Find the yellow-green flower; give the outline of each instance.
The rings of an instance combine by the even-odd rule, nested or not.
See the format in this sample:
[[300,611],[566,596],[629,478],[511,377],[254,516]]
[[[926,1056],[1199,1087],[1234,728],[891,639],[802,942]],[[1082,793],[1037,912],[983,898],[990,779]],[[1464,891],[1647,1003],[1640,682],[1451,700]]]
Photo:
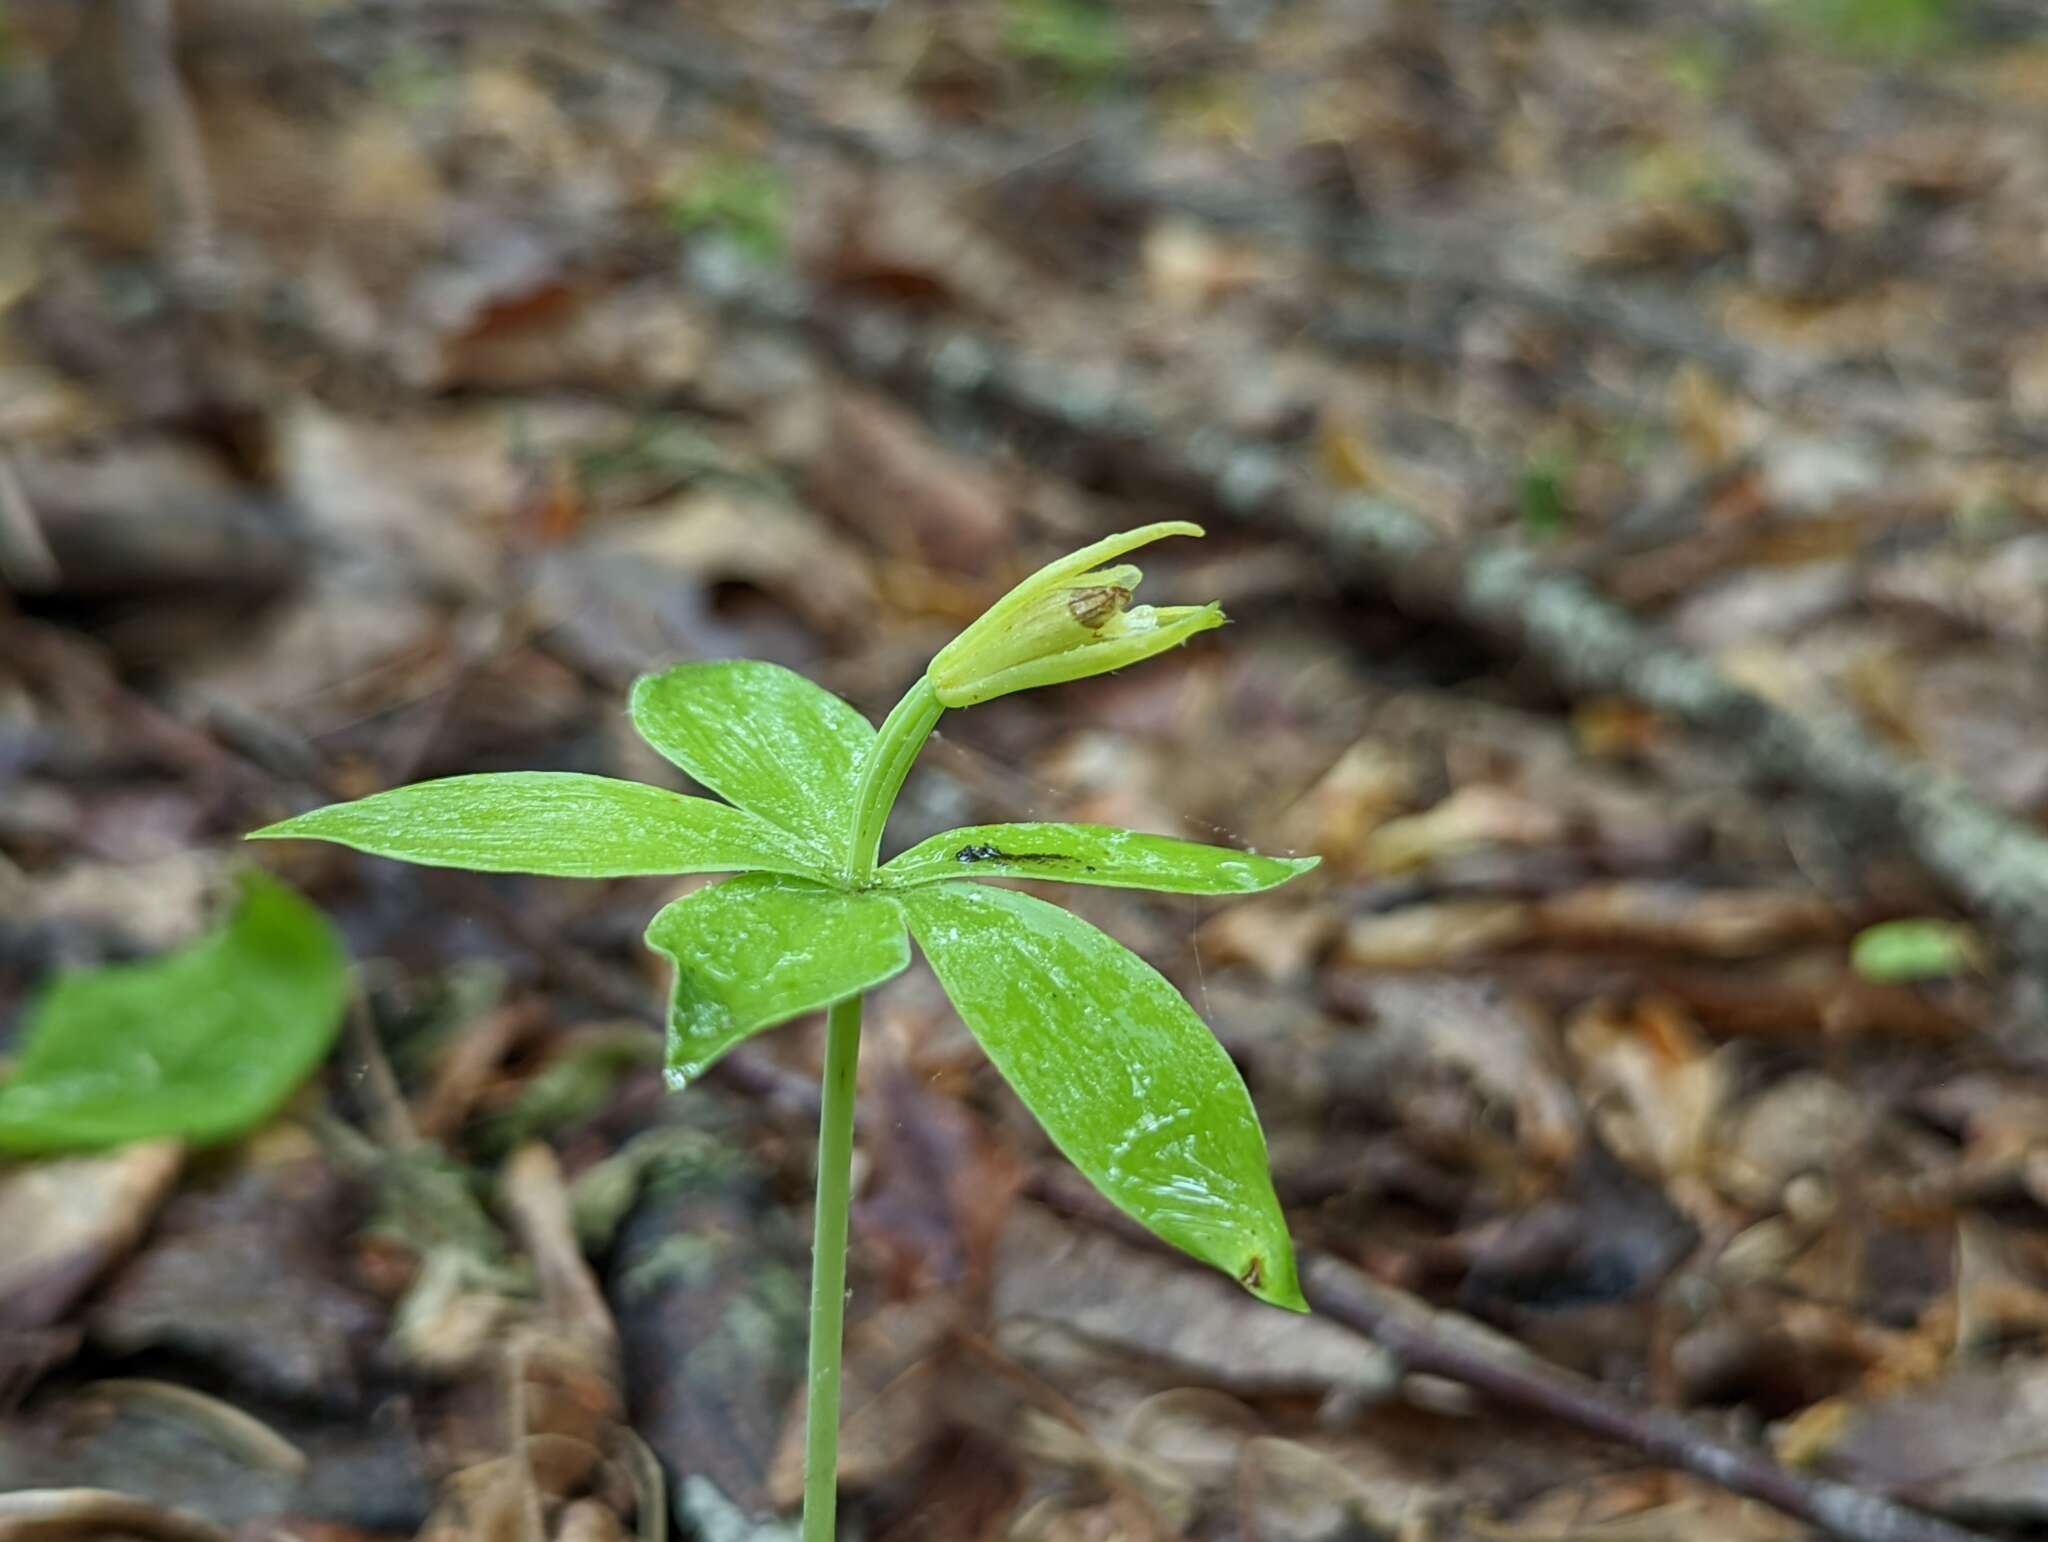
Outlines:
[[933,659],[926,673],[940,703],[949,709],[972,706],[1018,690],[1075,680],[1127,666],[1179,645],[1196,634],[1225,624],[1219,605],[1160,607],[1130,605],[1143,574],[1134,565],[1097,566],[1136,548],[1171,535],[1203,536],[1202,528],[1186,521],[1167,521],[1116,534],[1041,569],[1011,590]]

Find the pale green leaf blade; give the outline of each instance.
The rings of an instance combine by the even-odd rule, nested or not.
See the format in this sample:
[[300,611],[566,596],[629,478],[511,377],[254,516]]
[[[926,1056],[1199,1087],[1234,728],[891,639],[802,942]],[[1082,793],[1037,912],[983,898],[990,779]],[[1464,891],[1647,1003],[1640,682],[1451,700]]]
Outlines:
[[740,809],[645,784],[577,773],[511,772],[460,776],[399,787],[351,802],[323,807],[253,832],[251,839],[322,839],[371,854],[422,864],[484,871],[589,878],[738,871],[811,872],[816,864],[788,833]]
[[1027,878],[1198,895],[1239,895],[1272,888],[1316,867],[1320,858],[1278,858],[1098,825],[1054,823],[1018,823],[964,827],[939,834],[900,854],[880,870],[879,879],[890,886],[908,886],[961,878]]
[[1871,926],[1858,933],[1851,946],[1852,967],[1860,977],[1875,984],[1896,985],[1947,979],[1982,970],[1987,952],[1981,939],[1969,926],[1953,921],[1925,917],[1890,921]]
[[911,954],[903,915],[892,899],[768,875],[746,875],[667,905],[648,926],[646,943],[677,966],[669,1015],[669,1078],[678,1088],[698,1078],[718,1057],[747,1036],[871,988],[906,968]]
[[862,765],[876,730],[852,706],[793,671],[757,660],[682,665],[637,681],[631,695],[631,715],[641,737],[700,784],[789,831],[835,864],[852,822]]
[[60,977],[32,1010],[17,1067],[0,1088],[0,1150],[25,1154],[99,1147],[170,1136],[203,1143],[233,1138],[270,1116],[322,1061],[334,1042],[349,997],[348,958],[339,936],[318,909],[272,878],[249,874],[236,909],[224,927],[183,950],[146,963],[108,966]]
[[1270,1178],[1266,1146],[1248,1092],[1228,1055],[1172,985],[1127,949],[1077,917],[1023,893],[965,883],[908,888],[900,895],[913,932],[965,1023],[1062,1152],[1116,1205],[1165,1240],[1226,1272],[1271,1304],[1304,1311],[1290,1238]]

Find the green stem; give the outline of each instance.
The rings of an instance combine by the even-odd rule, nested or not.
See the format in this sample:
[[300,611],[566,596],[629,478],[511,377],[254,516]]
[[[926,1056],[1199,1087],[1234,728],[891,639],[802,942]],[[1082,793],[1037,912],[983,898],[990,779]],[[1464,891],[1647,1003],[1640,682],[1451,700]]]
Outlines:
[[865,884],[873,875],[884,830],[907,775],[944,711],[928,678],[921,676],[894,708],[882,726],[863,772],[855,821],[847,854],[847,878],[854,885]]
[[814,1267],[809,1329],[809,1364],[802,1542],[834,1542],[838,1436],[842,1375],[842,1353],[856,1075],[862,1013],[860,996],[838,1002],[830,1009],[820,1125],[814,1244]]
[[[802,1532],[802,1542],[834,1542],[852,1152],[862,1000],[858,995],[831,1006],[822,1087],[815,1217]],[[847,881],[860,886],[872,879],[884,828],[909,771],[944,710],[927,678],[920,677],[885,720],[865,767],[846,855]]]

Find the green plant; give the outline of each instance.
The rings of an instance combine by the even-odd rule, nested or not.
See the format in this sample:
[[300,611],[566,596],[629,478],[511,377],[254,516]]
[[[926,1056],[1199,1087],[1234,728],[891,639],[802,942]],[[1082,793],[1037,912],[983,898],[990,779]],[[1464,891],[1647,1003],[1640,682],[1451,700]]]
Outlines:
[[1824,41],[1848,53],[1904,62],[1944,46],[1953,38],[1958,18],[1954,0],[1769,0],[1772,7],[1789,22],[1814,32]]
[[688,664],[639,680],[630,697],[634,725],[651,745],[726,803],[583,774],[511,773],[433,781],[310,812],[257,833],[266,838],[314,837],[413,862],[580,877],[728,872],[740,875],[670,904],[652,919],[646,940],[675,964],[667,1065],[672,1086],[686,1087],[743,1038],[807,1012],[829,1007],[821,1114],[812,1307],[804,1536],[812,1542],[832,1537],[851,1143],[862,994],[906,968],[914,936],[968,1027],[1059,1148],[1121,1210],[1273,1305],[1306,1311],[1254,1108],[1234,1065],[1171,983],[1119,944],[1059,907],[981,880],[1024,878],[1213,895],[1266,890],[1315,865],[1097,826],[1005,823],[946,831],[881,864],[879,841],[905,777],[944,711],[1133,664],[1224,622],[1217,606],[1132,607],[1140,570],[1114,559],[1169,534],[1200,535],[1198,526],[1171,521],[1112,536],[1041,570],[1015,588],[937,655],[877,731],[855,709],[793,672],[760,662]]
[[1986,965],[1986,949],[1974,931],[1962,923],[1935,918],[1909,918],[1880,923],[1860,931],[1851,943],[1851,965],[1858,977],[1878,985],[1900,985],[1942,980],[1981,971]]
[[1129,70],[1128,45],[1112,9],[1094,0],[1014,0],[1007,14],[1003,36],[1006,49],[1016,58],[1054,73],[1072,90],[1087,92],[1102,89]]
[[1568,484],[1574,468],[1568,454],[1552,450],[1534,456],[1524,464],[1516,484],[1517,504],[1524,529],[1533,539],[1548,540],[1561,536],[1571,523],[1572,510]]
[[788,242],[788,198],[783,179],[772,165],[758,161],[719,159],[704,167],[677,196],[670,208],[671,223],[685,235],[708,231],[721,233],[757,262],[772,263],[784,257]]
[[253,871],[242,878],[237,906],[222,927],[189,947],[153,961],[78,971],[58,978],[32,1009],[14,1073],[0,1087],[0,1152],[28,1154],[109,1146],[136,1140],[172,1137],[205,1143],[233,1138],[273,1114],[326,1056],[338,1033],[349,996],[348,958],[339,937],[317,909],[278,882]]

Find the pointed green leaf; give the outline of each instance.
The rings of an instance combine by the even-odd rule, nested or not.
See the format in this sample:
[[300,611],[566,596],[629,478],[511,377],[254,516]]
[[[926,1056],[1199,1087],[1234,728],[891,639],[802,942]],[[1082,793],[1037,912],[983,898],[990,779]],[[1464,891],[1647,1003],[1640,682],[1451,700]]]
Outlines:
[[1304,1311],[1292,1248],[1271,1181],[1265,1144],[1248,1092],[1230,1058],[1172,985],[1128,950],[1079,918],[1025,894],[970,883],[913,887],[900,894],[913,932],[958,1011],[990,1057],[1064,1154],[1116,1205],[1167,1241],[1232,1275],[1264,1301]]
[[844,832],[851,828],[862,764],[876,731],[852,706],[796,673],[763,661],[688,664],[637,680],[630,699],[633,724],[649,744],[703,786],[791,832],[835,868],[843,856]]
[[322,839],[376,855],[434,866],[586,878],[758,870],[807,874],[816,864],[788,833],[740,809],[644,784],[576,773],[512,772],[460,776],[402,787],[308,812],[252,833],[251,839]]
[[1951,978],[1983,969],[1986,950],[1976,933],[1965,924],[1934,918],[1909,918],[1877,924],[1861,931],[1852,942],[1851,965],[1860,977],[1875,984],[1896,985]]
[[909,963],[910,951],[902,913],[891,899],[873,893],[853,893],[771,875],[749,875],[694,893],[663,908],[648,926],[646,943],[675,962],[676,974],[670,1012],[668,1069],[672,1086],[687,1085],[742,1038],[871,988],[900,972]]
[[1274,887],[1317,866],[1319,858],[1281,859],[1104,826],[1055,823],[1022,823],[966,827],[939,834],[904,852],[880,869],[879,880],[893,888],[959,878],[1031,878],[1199,895],[1247,894]]
[[347,953],[333,928],[315,907],[264,874],[247,875],[238,906],[225,926],[189,948],[151,962],[100,968],[60,977],[32,1011],[16,1070],[0,1088],[0,1150],[29,1154],[167,1137],[209,1142],[235,1137],[273,1113],[325,1057],[338,1031],[349,994]]

